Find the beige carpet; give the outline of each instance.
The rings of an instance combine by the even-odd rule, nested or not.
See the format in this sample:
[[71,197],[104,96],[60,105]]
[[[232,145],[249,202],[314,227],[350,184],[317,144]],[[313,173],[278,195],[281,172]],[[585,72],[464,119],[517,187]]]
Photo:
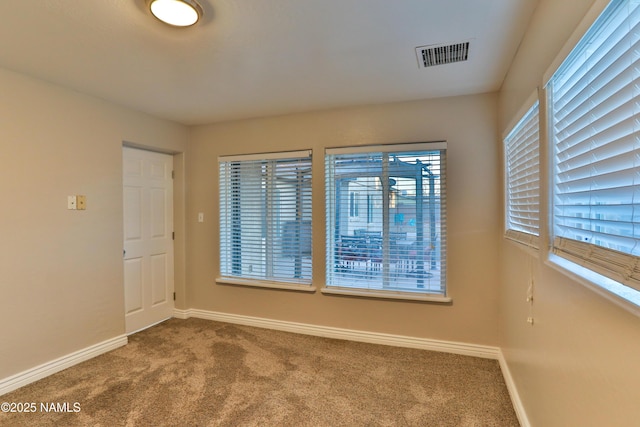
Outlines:
[[[497,361],[442,353],[321,338],[197,319],[182,320],[173,319],[129,337],[128,345],[0,397],[0,402],[36,403],[38,412],[14,414],[0,413],[0,425],[9,426],[358,426],[519,426],[498,365]],[[67,412],[42,412],[40,403],[60,403]]]

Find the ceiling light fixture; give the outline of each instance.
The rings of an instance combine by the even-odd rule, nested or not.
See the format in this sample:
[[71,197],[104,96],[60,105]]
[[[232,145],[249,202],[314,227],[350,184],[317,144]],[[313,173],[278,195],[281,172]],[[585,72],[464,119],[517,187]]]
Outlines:
[[185,27],[193,25],[199,21],[203,14],[202,6],[195,0],[147,0],[147,4],[152,14],[158,19],[170,25],[178,27]]

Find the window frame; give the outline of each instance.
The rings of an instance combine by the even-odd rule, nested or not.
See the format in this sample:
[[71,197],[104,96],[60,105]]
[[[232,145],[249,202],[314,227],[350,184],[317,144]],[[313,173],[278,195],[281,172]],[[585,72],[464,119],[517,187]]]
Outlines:
[[[569,64],[577,64],[579,52],[584,53],[594,34],[601,30],[615,12],[628,6],[627,0],[613,0],[603,8],[594,6],[570,41],[563,49],[563,55],[558,56],[551,67],[545,74],[545,95],[541,99],[547,109],[547,124],[546,129],[548,144],[547,148],[549,176],[547,184],[549,205],[547,212],[549,247],[548,257],[545,263],[578,281],[626,309],[636,314],[640,314],[640,258],[636,255],[628,255],[593,244],[564,238],[557,235],[555,214],[556,204],[556,135],[554,128],[553,82],[557,75],[565,71]],[[631,275],[636,278],[634,284],[624,283],[630,276],[624,271],[631,267]],[[583,62],[590,61],[592,52],[590,52]],[[610,269],[606,264],[619,264]],[[640,113],[634,112],[632,117],[638,118]],[[631,95],[632,99],[637,100],[638,96]],[[636,245],[640,243],[640,239],[636,238]],[[593,104],[590,95],[587,99]]]
[[[434,142],[410,143],[357,146],[351,146],[325,149],[325,236],[326,259],[325,264],[325,285],[321,289],[322,294],[332,294],[391,299],[400,299],[448,303],[452,301],[448,294],[448,288],[446,284],[446,167],[446,142],[442,141]],[[333,227],[335,219],[331,218],[330,212],[335,208],[335,183],[329,182],[334,178],[332,168],[329,164],[328,156],[345,154],[352,155],[372,153],[391,153],[395,154],[405,152],[413,154],[420,151],[429,152],[440,151],[442,172],[442,199],[440,207],[442,217],[440,220],[442,224],[442,263],[443,267],[441,285],[443,289],[442,293],[403,290],[395,288],[391,289],[375,289],[359,287],[348,287],[331,284],[330,276],[334,267],[335,245],[332,237],[334,233]],[[392,200],[389,193],[389,205]],[[367,224],[369,217],[369,212],[367,216]],[[329,207],[333,203],[334,208]]]
[[[310,270],[308,279],[299,280],[283,280],[276,277],[245,277],[242,273],[236,274],[231,270],[224,271],[223,266],[230,263],[223,261],[226,245],[232,244],[227,242],[231,237],[223,236],[225,232],[233,233],[230,228],[228,216],[234,214],[222,212],[225,207],[229,205],[232,195],[227,194],[229,190],[233,191],[233,182],[225,183],[223,176],[231,173],[227,170],[223,171],[224,166],[243,162],[251,163],[256,166],[269,164],[273,171],[274,175],[266,178],[268,180],[273,180],[277,171],[277,165],[279,161],[285,162],[289,160],[306,160],[309,171],[308,197],[309,201],[308,211],[309,221],[313,218],[312,208],[313,204],[313,176],[312,149],[303,150],[218,156],[218,198],[220,202],[219,225],[219,262],[218,275],[214,281],[219,284],[236,285],[301,291],[306,292],[315,292],[316,288],[313,284],[313,234],[309,229],[310,249]],[[252,197],[263,197],[255,195],[264,191],[265,200],[271,199],[269,185],[266,185],[261,179],[261,189],[253,189]],[[265,245],[265,258],[274,257],[274,247],[267,249]],[[265,228],[264,220],[270,215],[266,214],[261,220],[263,224],[261,234],[270,233]],[[266,227],[272,229],[280,225],[282,219],[278,218],[275,223]],[[272,208],[279,210],[283,208],[279,202],[277,208]],[[304,222],[302,216],[295,221]],[[272,193],[277,193],[276,189],[271,189]],[[265,210],[269,209],[265,201]],[[257,222],[252,224],[256,226]]]
[[[504,134],[502,146],[503,150],[504,180],[504,237],[534,250],[538,252],[540,245],[542,225],[542,178],[541,171],[542,159],[540,131],[541,125],[541,104],[538,98],[537,89],[529,98],[516,117],[515,123],[509,127]],[[511,143],[515,145],[521,145],[534,151],[536,161],[533,166],[535,169],[533,174],[537,179],[537,187],[528,189],[529,193],[533,192],[537,193],[533,197],[537,199],[537,209],[529,219],[535,225],[529,228],[537,228],[537,233],[532,232],[525,227],[518,228],[510,226],[511,198],[510,186],[512,182],[510,167]],[[528,140],[518,139],[527,126],[535,129],[535,138]],[[523,163],[516,163],[516,167],[522,167]],[[535,118],[534,123],[529,122]],[[533,181],[527,181],[528,185]]]

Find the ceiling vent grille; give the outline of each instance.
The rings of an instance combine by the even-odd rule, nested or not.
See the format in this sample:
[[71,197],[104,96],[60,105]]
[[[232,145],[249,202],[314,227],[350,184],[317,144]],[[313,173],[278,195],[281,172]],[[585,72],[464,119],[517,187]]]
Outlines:
[[470,42],[461,42],[463,43],[449,44],[433,45],[418,47],[415,49],[418,57],[419,67],[422,68],[459,62],[468,60],[469,48]]

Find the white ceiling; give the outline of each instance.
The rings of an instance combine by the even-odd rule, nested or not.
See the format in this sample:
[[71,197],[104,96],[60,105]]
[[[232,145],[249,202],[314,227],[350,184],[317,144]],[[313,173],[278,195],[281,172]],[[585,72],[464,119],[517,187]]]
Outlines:
[[[339,107],[498,91],[538,0],[199,0],[205,11],[204,20],[194,27],[178,29],[166,26],[153,18],[145,8],[145,0],[1,0],[0,8],[0,66],[39,78],[128,107],[185,124],[201,124],[219,121]],[[469,61],[419,70],[415,47],[424,45],[461,42],[471,40]]]

